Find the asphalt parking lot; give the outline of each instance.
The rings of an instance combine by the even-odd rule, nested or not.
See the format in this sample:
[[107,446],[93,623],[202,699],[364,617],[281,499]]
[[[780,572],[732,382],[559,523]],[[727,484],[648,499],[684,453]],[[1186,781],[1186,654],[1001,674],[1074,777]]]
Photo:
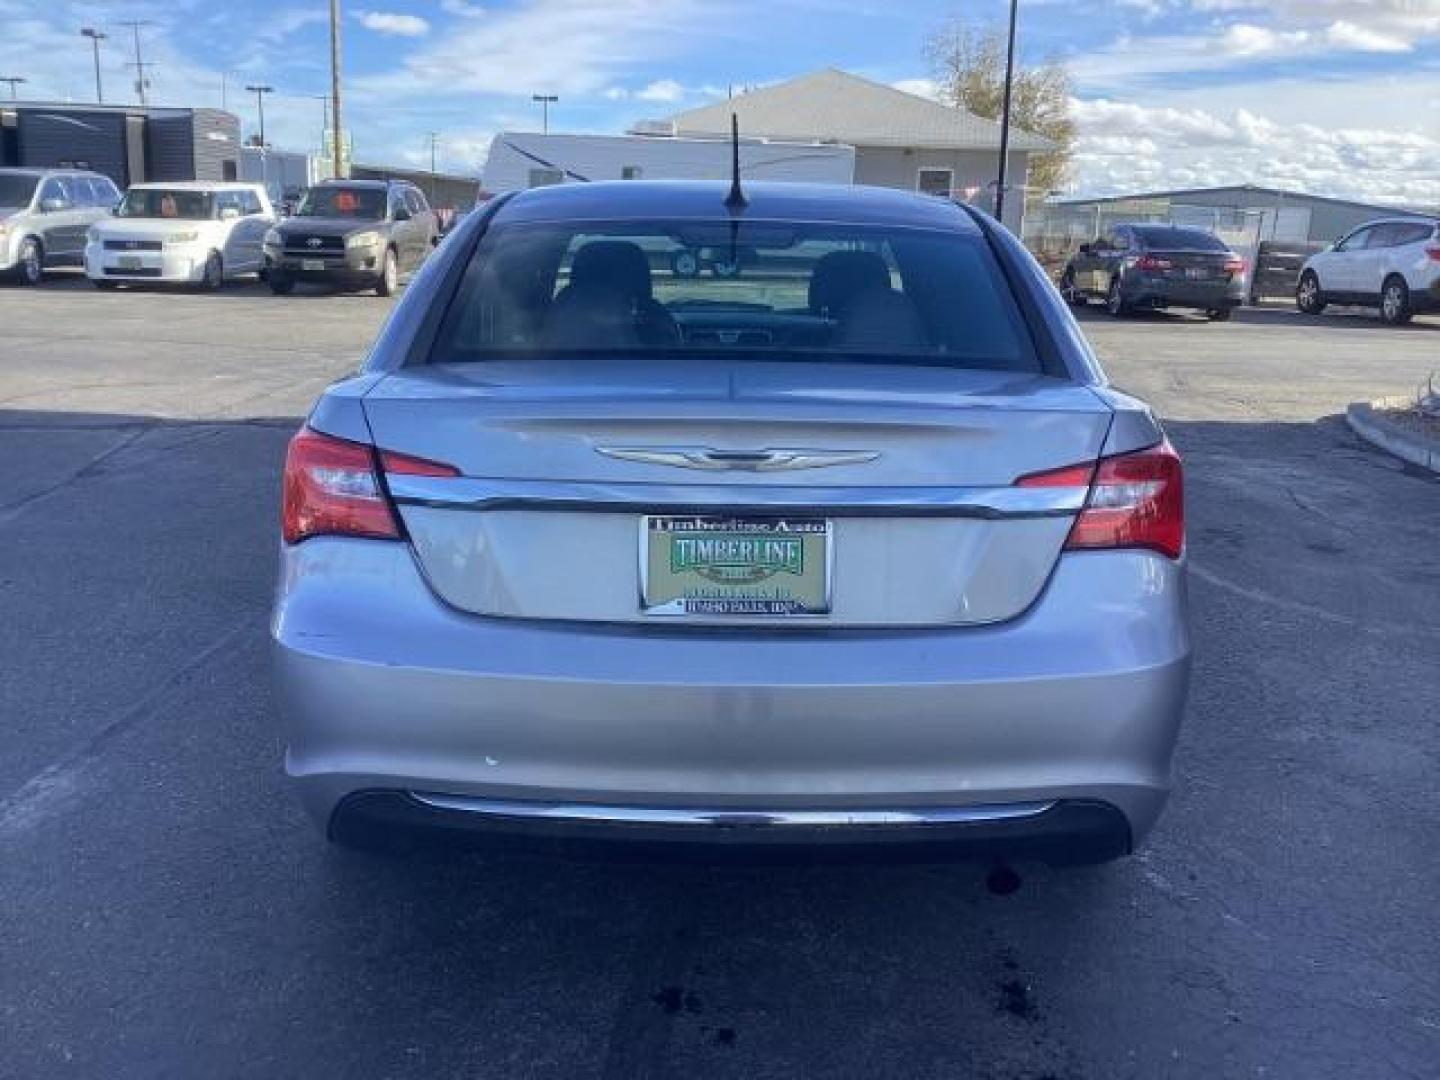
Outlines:
[[1154,403],[1187,460],[1197,665],[1175,799],[1147,849],[1110,868],[1059,872],[1024,866],[1019,891],[996,895],[977,866],[754,869],[567,864],[442,854],[389,858],[332,851],[315,835],[284,786],[268,688],[265,621],[273,576],[278,472],[285,442],[320,386],[355,366],[390,305],[372,296],[272,296],[253,286],[216,294],[98,293],[72,278],[33,292],[0,288],[0,946],[0,1076],[9,1077],[881,1077],[994,1078],[1435,1077],[1440,1061],[1440,770],[1440,482],[1363,445],[1339,419],[1347,401],[1410,389],[1440,364],[1440,319],[1390,331],[1368,316],[1302,317],[1281,309],[1243,312],[1224,326],[1163,314],[1118,323],[1087,312],[1085,326],[1115,381]]

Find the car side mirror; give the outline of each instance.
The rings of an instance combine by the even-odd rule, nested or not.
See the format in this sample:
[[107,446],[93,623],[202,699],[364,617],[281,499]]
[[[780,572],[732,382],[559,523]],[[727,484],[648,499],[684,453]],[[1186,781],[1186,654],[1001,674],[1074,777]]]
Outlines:
[[1083,255],[1089,255],[1094,253],[1094,245],[1090,243],[1083,243],[1079,245],[1079,253]]
[[410,220],[412,216],[408,208],[402,206],[395,209],[393,215],[393,220],[397,222],[402,222]]
[[42,212],[50,213],[59,212],[69,209],[71,204],[63,198],[52,197],[42,200],[41,205]]

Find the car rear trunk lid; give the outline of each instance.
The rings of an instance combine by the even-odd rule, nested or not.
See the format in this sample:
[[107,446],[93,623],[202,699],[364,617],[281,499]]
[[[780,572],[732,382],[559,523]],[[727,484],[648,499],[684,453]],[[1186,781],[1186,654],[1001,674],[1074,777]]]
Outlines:
[[[365,397],[365,409],[377,446],[458,467],[461,478],[389,477],[389,486],[429,582],[448,604],[479,615],[634,624],[658,617],[645,592],[655,518],[742,519],[758,530],[777,520],[826,522],[825,551],[809,548],[811,561],[824,559],[828,596],[824,611],[791,622],[840,626],[924,626],[986,623],[1012,617],[1033,603],[1048,578],[1077,510],[1072,493],[1014,488],[1017,477],[1097,458],[1111,418],[1108,407],[1083,386],[1036,375],[858,363],[669,363],[590,359],[427,366],[389,376]],[[691,614],[684,623],[786,623],[772,614]]]

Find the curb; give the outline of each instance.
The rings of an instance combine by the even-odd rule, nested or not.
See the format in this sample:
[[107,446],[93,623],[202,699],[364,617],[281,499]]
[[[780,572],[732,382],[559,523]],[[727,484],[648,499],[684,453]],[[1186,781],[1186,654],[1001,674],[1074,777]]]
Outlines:
[[1396,404],[1408,403],[1409,399],[1380,398],[1370,402],[1354,402],[1347,407],[1346,418],[1349,427],[1360,437],[1409,463],[1440,474],[1440,441],[1425,438],[1392,423],[1377,413],[1377,409]]

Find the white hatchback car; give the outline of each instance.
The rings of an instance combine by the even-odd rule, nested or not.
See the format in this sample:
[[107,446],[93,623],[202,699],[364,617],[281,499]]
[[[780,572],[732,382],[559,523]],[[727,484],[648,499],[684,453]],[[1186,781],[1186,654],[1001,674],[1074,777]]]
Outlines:
[[185,182],[132,185],[110,218],[97,222],[88,232],[85,254],[86,274],[97,287],[111,287],[122,282],[165,282],[191,284],[217,290],[228,278],[260,272],[263,267],[263,237],[277,218],[262,184]]
[[1304,265],[1298,283],[1296,296],[1298,308],[1306,314],[1319,314],[1330,304],[1350,304],[1377,307],[1384,322],[1394,325],[1406,324],[1415,313],[1440,312],[1440,221],[1412,218],[1372,221],[1348,234],[1328,250],[1315,254]]

